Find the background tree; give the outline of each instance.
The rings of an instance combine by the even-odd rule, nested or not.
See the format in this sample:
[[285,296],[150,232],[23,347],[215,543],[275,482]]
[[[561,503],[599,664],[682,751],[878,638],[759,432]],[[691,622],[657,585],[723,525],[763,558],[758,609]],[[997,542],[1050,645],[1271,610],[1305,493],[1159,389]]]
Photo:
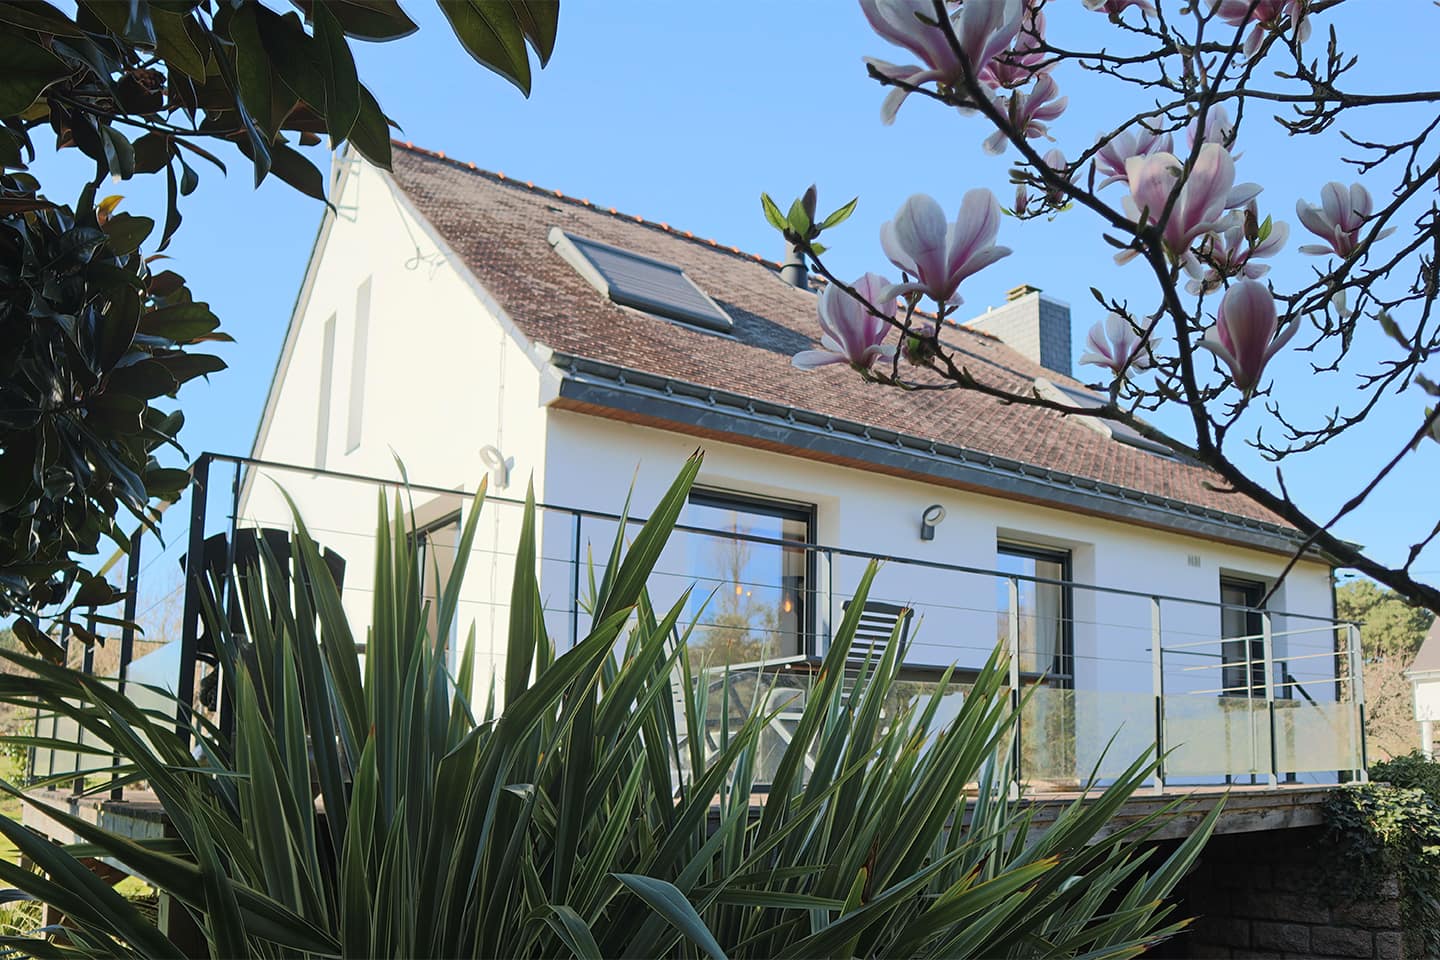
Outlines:
[[[19,614],[14,628],[22,641],[55,660],[64,654],[31,620],[43,611],[66,632],[87,637],[73,612],[113,601],[116,591],[80,566],[107,538],[123,549],[122,514],[151,525],[156,498],[176,498],[189,481],[185,471],[162,466],[162,448],[177,449],[183,415],[154,405],[190,379],[224,369],[224,362],[202,350],[206,343],[228,339],[215,316],[178,273],[152,266],[182,223],[180,201],[198,186],[197,166],[225,170],[225,154],[235,151],[246,161],[257,184],[272,174],[306,195],[324,200],[325,177],[300,148],[327,143],[333,149],[347,143],[366,160],[388,169],[390,120],[358,75],[350,44],[403,38],[418,27],[395,0],[302,1],[274,8],[257,0],[80,0],[69,13],[41,0],[0,3],[0,526],[0,615]],[[440,7],[469,55],[529,95],[532,50],[542,67],[553,52],[558,18],[557,0],[440,0]],[[163,224],[117,211],[119,199],[97,197],[101,182],[164,173],[168,206]],[[40,148],[78,150],[95,163],[89,184],[60,186],[61,201],[29,171]]]
[[[880,113],[887,123],[910,99],[936,100],[938,122],[975,124],[982,152],[1009,158],[1016,193],[1007,208],[987,189],[969,190],[950,221],[951,206],[917,194],[881,230],[881,246],[901,281],[871,273],[849,284],[825,267],[819,236],[845,218],[848,206],[822,219],[812,190],[787,210],[762,196],[765,215],[809,260],[834,293],[819,298],[823,348],[797,354],[796,367],[847,364],[869,381],[910,390],[970,390],[1007,402],[1116,421],[1217,474],[1222,489],[1254,500],[1302,533],[1301,555],[1312,548],[1439,612],[1440,591],[1411,575],[1416,558],[1440,533],[1432,506],[1404,562],[1390,566],[1330,530],[1364,503],[1411,450],[1440,436],[1440,390],[1423,369],[1440,347],[1440,328],[1433,311],[1440,274],[1440,215],[1433,196],[1440,177],[1440,90],[1358,90],[1347,75],[1356,62],[1324,20],[1349,0],[1087,0],[1084,6],[1112,27],[1105,43],[1083,48],[1070,38],[1046,35],[1046,0],[859,0],[876,35],[919,63],[868,60],[869,75],[887,90]],[[967,278],[1011,253],[999,240],[1003,213],[1025,221],[1081,215],[1095,223],[1095,242],[1114,248],[1117,268],[1149,289],[1141,298],[1117,298],[1099,276],[1092,291],[1106,317],[1092,327],[1081,363],[1097,367],[1095,404],[1062,403],[995,383],[945,336]],[[1329,183],[1318,197],[1296,197],[1277,183],[1267,192],[1242,177],[1246,128],[1270,119],[1299,139],[1339,130],[1356,183]],[[1376,429],[1382,401],[1405,411],[1401,438],[1376,464],[1373,475],[1330,515],[1293,501],[1284,479],[1311,452],[1354,430]],[[1270,360],[1282,349],[1306,353],[1314,376],[1345,375],[1334,408],[1286,407],[1265,374]],[[1050,124],[1067,110],[1066,71],[1083,71],[1106,83],[1104,132],[1093,141],[1051,144]],[[1272,260],[1288,250],[1292,225],[1279,219],[1293,207],[1309,275],[1300,285],[1279,290],[1263,282]],[[1373,115],[1404,103],[1421,121],[1377,140]],[[1144,415],[1177,405],[1187,420],[1185,436],[1159,430]],[[1440,12],[1427,4],[1406,13],[1408,29],[1435,29]],[[1273,481],[1243,468],[1236,449],[1274,463]]]
[[1356,580],[1341,585],[1336,592],[1336,609],[1338,618],[1360,622],[1364,663],[1367,744],[1372,754],[1381,758],[1403,756],[1416,748],[1418,735],[1411,684],[1405,675],[1434,619],[1432,612],[1408,603],[1395,592],[1381,588],[1367,580]]

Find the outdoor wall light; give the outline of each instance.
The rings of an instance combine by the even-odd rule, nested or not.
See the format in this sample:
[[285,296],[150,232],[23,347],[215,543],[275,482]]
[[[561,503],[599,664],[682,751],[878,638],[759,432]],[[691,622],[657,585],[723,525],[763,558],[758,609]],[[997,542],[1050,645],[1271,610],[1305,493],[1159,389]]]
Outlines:
[[935,528],[946,518],[946,510],[942,504],[932,504],[922,512],[920,534],[922,540],[927,541],[933,540],[935,535]]
[[508,488],[510,471],[514,463],[513,458],[505,458],[496,445],[486,445],[480,449],[479,454],[481,459],[491,474],[494,485],[498,490]]

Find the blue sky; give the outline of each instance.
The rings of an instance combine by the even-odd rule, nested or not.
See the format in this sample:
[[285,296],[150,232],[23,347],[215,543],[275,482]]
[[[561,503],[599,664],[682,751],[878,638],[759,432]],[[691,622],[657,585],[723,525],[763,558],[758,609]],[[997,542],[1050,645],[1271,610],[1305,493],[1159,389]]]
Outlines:
[[[831,237],[828,260],[843,276],[890,268],[878,249],[878,228],[911,192],[928,192],[952,212],[972,186],[991,186],[1008,203],[1007,160],[981,153],[982,124],[913,97],[892,128],[878,122],[882,91],[866,77],[861,56],[910,59],[874,36],[851,0],[736,0],[713,4],[564,0],[554,60],[536,79],[530,100],[468,59],[431,3],[401,0],[422,31],[397,43],[359,46],[360,73],[402,130],[401,139],[775,258],[782,242],[759,214],[759,191],[789,199],[815,181],[824,208],[860,196],[857,215]],[[169,252],[200,298],[208,300],[237,342],[221,351],[232,369],[182,392],[188,449],[247,453],[323,207],[274,181],[253,190],[243,158],[229,152],[230,176],[203,168],[201,186],[182,208],[186,220]],[[1017,253],[965,283],[966,311],[981,312],[1018,283],[1031,283],[1073,305],[1076,347],[1097,314],[1089,285],[1149,305],[1141,266],[1115,267],[1092,215],[1074,210],[1053,222],[1003,223],[1000,239]],[[1248,119],[1239,142],[1241,179],[1262,182],[1261,211],[1292,222],[1291,249],[1304,241],[1293,214],[1296,197],[1316,198],[1327,179],[1355,179],[1337,158],[1337,138],[1288,140],[1279,126],[1257,112]],[[1359,436],[1285,467],[1286,483],[1302,506],[1324,519],[1367,478],[1367,469],[1392,455],[1418,422],[1422,398],[1413,394],[1383,406]],[[1427,443],[1338,533],[1371,546],[1382,561],[1401,562],[1411,539],[1429,530],[1440,445]],[[1351,79],[1353,89],[1416,89],[1433,84],[1425,69],[1440,11],[1415,1],[1430,27],[1401,32],[1352,17],[1337,24],[1344,45],[1362,58]],[[1115,86],[1071,69],[1056,74],[1071,109],[1051,127],[1059,146],[1074,156],[1115,120]],[[1304,358],[1291,351],[1272,367],[1277,397],[1294,416],[1313,417],[1354,397],[1352,376],[1312,376]],[[1074,48],[1103,42],[1110,25],[1072,0],[1051,3],[1050,35]],[[116,185],[133,211],[163,216],[162,181]],[[1276,260],[1272,277],[1282,287],[1302,280],[1314,261],[1289,251]],[[48,159],[40,168],[55,195],[61,176],[83,177],[85,164],[72,157]],[[1405,108],[1370,117],[1361,133],[1381,136],[1406,128]],[[1433,549],[1415,565],[1427,580],[1440,582],[1440,549]],[[1379,336],[1361,335],[1356,352],[1371,359],[1385,355]],[[1273,487],[1274,469],[1236,451]],[[1329,19],[1317,24],[1314,46],[1320,51]],[[1183,419],[1159,417],[1161,425],[1183,431]]]

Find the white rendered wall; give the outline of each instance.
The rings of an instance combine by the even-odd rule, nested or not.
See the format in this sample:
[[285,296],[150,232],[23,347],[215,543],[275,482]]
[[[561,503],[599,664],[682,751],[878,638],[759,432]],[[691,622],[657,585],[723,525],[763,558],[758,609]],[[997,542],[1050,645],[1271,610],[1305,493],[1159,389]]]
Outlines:
[[[545,417],[540,402],[541,377],[535,362],[508,333],[449,256],[395,197],[383,173],[355,162],[333,199],[341,213],[331,219],[301,294],[269,408],[252,456],[288,464],[317,465],[317,413],[326,320],[335,317],[334,361],[324,466],[329,470],[399,480],[398,457],[412,483],[473,492],[488,473],[479,449],[494,444],[512,463],[509,490],[491,485],[491,494],[521,498],[532,474],[542,496]],[[243,490],[241,523],[289,528],[291,515],[275,481],[293,496],[312,535],[347,559],[344,601],[362,643],[373,596],[373,540],[377,510],[377,486],[304,473],[257,470]],[[493,505],[483,513],[462,594],[457,642],[463,643],[473,622],[482,665],[503,663],[503,634],[521,510]],[[468,497],[416,491],[405,499],[422,525],[469,503]],[[357,292],[368,279],[371,288],[365,369],[354,369]],[[362,400],[357,447],[349,450],[352,381],[359,377]],[[489,683],[488,669],[477,670],[477,690],[482,696]]]
[[[999,538],[1070,550],[1074,582],[1217,602],[1221,574],[1273,582],[1287,563],[1283,556],[1137,526],[723,443],[700,441],[706,455],[700,486],[811,504],[816,507],[816,540],[825,545],[989,570],[996,567]],[[1153,738],[1153,705],[1150,599],[1074,590],[1075,721],[1079,766],[1088,768],[1111,733],[1123,729],[1115,753],[1127,762]],[[698,441],[683,435],[558,410],[551,413],[547,434],[546,493],[554,503],[614,511],[634,482],[634,514],[646,516]],[[1162,604],[1167,694],[1173,704],[1168,732],[1178,768],[1213,769],[1219,739],[1237,775],[1268,767],[1268,739],[1251,755],[1251,727],[1263,720],[1262,707],[1217,715],[1218,689],[1219,608],[1169,602]],[[997,641],[998,582],[994,577],[891,563],[881,569],[870,597],[913,605],[918,612],[908,660],[925,664],[977,666]],[[1335,700],[1334,632],[1293,618],[1275,616],[1275,658],[1296,657],[1289,671],[1321,703]],[[1303,561],[1291,572],[1270,603],[1271,609],[1332,617],[1330,571],[1323,565]],[[838,598],[821,619],[832,621],[866,565],[862,559],[839,557],[816,570],[821,590],[832,587]],[[674,548],[659,565],[675,588],[656,596],[657,606],[672,601],[686,582],[686,550]],[[930,542],[919,539],[919,514],[931,503],[944,504],[948,515]],[[614,527],[586,522],[586,538],[601,556]],[[1290,724],[1283,710],[1279,726],[1282,741]]]

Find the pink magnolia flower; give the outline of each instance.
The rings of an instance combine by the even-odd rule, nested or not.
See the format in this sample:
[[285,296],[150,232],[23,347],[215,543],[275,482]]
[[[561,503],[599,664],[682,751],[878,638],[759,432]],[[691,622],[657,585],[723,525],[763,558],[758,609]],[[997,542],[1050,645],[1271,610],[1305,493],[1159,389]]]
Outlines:
[[1026,0],[1021,28],[1012,47],[996,55],[979,74],[979,79],[992,89],[1017,87],[1028,82],[1039,72],[1048,72],[1055,63],[1045,64],[1046,56],[1041,49],[1045,34],[1046,20],[1043,10],[1036,6],[1034,0]]
[[1113,183],[1127,181],[1126,162],[1132,157],[1142,157],[1162,152],[1173,153],[1173,139],[1170,133],[1155,133],[1140,124],[1122,132],[1101,145],[1094,155],[1095,169],[1105,178],[1097,185],[1098,190]]
[[[1308,230],[1327,242],[1322,244],[1307,244],[1299,247],[1300,252],[1315,255],[1334,254],[1347,259],[1357,246],[1361,229],[1374,212],[1373,200],[1367,189],[1359,182],[1348,186],[1332,180],[1322,190],[1322,204],[1317,207],[1302,199],[1297,201],[1296,212],[1299,219]],[[1381,232],[1376,239],[1380,239],[1394,233],[1392,228]]]
[[896,301],[885,293],[890,284],[887,279],[873,273],[867,273],[851,285],[857,293],[877,309],[884,317],[874,315],[866,305],[835,285],[827,285],[817,296],[817,312],[822,331],[821,348],[802,351],[792,358],[792,365],[805,371],[832,364],[845,363],[862,372],[869,370],[876,361],[894,357],[895,346],[883,344],[891,328],[884,318],[894,318],[896,314]]
[[1126,370],[1143,370],[1154,366],[1153,356],[1144,338],[1135,328],[1128,318],[1117,312],[1110,312],[1104,321],[1097,321],[1089,331],[1086,343],[1087,349],[1079,359],[1079,363],[1106,367],[1117,375]]
[[[873,58],[865,60],[884,76],[916,86],[932,81],[955,83],[964,75],[961,63],[943,30],[934,23],[935,11],[932,0],[860,0],[862,11],[874,31],[888,41],[909,51],[921,60],[922,65],[901,65]],[[953,28],[962,51],[977,75],[997,53],[1006,48],[1019,30],[1023,11],[1022,0],[969,0],[954,19]],[[896,87],[888,93],[882,106],[882,120],[887,124],[892,122],[908,91]]]
[[[1223,104],[1213,104],[1206,112],[1204,129],[1200,139],[1206,143],[1219,143],[1228,149],[1232,144],[1235,134],[1235,126]],[[1191,119],[1186,128],[1187,147],[1193,149],[1199,133],[1198,116]]]
[[1019,33],[1025,12],[1025,4],[1020,0],[966,0],[960,11],[955,26],[956,36],[977,78],[998,54],[1007,48]]
[[[1014,129],[1021,131],[1026,139],[1048,138],[1047,123],[1059,117],[1065,111],[1069,97],[1058,97],[1058,85],[1048,73],[1042,73],[1028,93],[1016,90],[1007,96],[999,97],[996,102],[1006,113]],[[983,149],[987,154],[998,155],[1003,154],[1007,139],[1005,133],[997,130],[984,140]]]
[[1247,394],[1257,385],[1270,359],[1298,332],[1299,324],[1294,322],[1277,336],[1277,318],[1274,299],[1269,290],[1261,283],[1247,279],[1233,285],[1226,293],[1217,312],[1217,322],[1206,333],[1200,345],[1214,353],[1229,369],[1235,385]]
[[976,188],[965,193],[956,222],[948,223],[938,202],[925,194],[916,194],[907,199],[893,219],[881,227],[881,244],[891,262],[916,280],[891,287],[885,294],[886,298],[922,292],[943,304],[957,304],[962,302],[956,291],[962,280],[1013,252],[1009,248],[995,245],[1001,213],[998,201],[990,189]]
[[1191,279],[1187,285],[1188,292],[1198,295],[1219,289],[1225,279],[1237,277],[1256,280],[1268,273],[1271,266],[1256,261],[1276,255],[1288,241],[1289,225],[1282,221],[1273,221],[1265,238],[1252,244],[1246,233],[1247,216],[1258,223],[1258,213],[1253,202],[1244,209],[1230,212],[1222,229],[1204,237],[1196,250],[1186,254],[1182,264]]
[[1156,15],[1156,9],[1150,0],[1084,0],[1084,5],[1087,10],[1107,13],[1113,18],[1117,18],[1122,15],[1125,9],[1132,6],[1138,8],[1143,14]]
[[[1233,159],[1223,147],[1215,143],[1204,143],[1188,178],[1179,187],[1179,193],[1163,229],[1163,239],[1171,253],[1178,256],[1188,249],[1192,241],[1203,234],[1220,229],[1225,211],[1232,205],[1235,171]],[[1158,223],[1171,193],[1175,190],[1182,168],[1180,160],[1169,152],[1159,152],[1146,156],[1131,157],[1126,162],[1127,178],[1131,193],[1122,200],[1127,215],[1136,222]],[[1125,251],[1116,258],[1120,263],[1134,257],[1135,251]]]
[[1247,22],[1253,21],[1255,25],[1245,39],[1243,48],[1246,58],[1253,57],[1263,40],[1267,28],[1278,30],[1282,16],[1288,16],[1294,28],[1297,40],[1303,43],[1308,40],[1312,28],[1306,15],[1307,0],[1212,0],[1212,8],[1222,20],[1234,27],[1241,27]]

